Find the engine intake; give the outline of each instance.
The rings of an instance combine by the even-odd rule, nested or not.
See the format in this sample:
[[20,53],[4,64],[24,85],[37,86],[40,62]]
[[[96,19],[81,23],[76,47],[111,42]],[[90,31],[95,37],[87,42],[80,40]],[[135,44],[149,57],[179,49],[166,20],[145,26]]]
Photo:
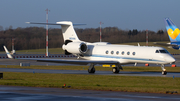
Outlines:
[[87,45],[85,43],[81,42],[71,42],[67,44],[65,44],[67,45],[63,44],[62,49],[65,50],[70,53],[75,54],[79,54],[86,53],[88,49]]

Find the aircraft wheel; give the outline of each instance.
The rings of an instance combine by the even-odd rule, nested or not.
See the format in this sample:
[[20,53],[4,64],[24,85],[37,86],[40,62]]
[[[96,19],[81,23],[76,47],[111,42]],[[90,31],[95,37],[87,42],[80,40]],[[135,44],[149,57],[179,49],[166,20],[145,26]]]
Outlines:
[[91,73],[95,73],[95,68],[91,68],[93,69],[88,69],[88,72]]
[[168,73],[166,71],[162,71],[162,75],[166,75]]
[[117,67],[113,67],[112,70],[113,73],[119,73],[119,69],[118,71]]

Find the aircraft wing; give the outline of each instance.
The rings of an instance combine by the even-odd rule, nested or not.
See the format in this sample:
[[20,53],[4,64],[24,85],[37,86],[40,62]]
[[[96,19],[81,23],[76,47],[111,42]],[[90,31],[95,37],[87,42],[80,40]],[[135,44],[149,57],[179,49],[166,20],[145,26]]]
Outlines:
[[[119,62],[118,61],[114,61],[100,60],[102,61],[96,60],[82,60],[78,59],[74,60],[70,59],[72,60],[68,59],[54,59],[46,58],[42,59],[36,58],[25,58],[19,59],[21,58],[17,58],[15,59],[22,60],[34,60],[38,62],[47,62],[58,63],[62,63],[75,64],[86,65],[90,63],[97,64],[119,64]],[[4,47],[5,51],[8,57],[8,58],[13,59],[13,58],[9,53],[9,52],[5,46]]]
[[105,60],[107,61],[92,60],[86,60],[74,59],[76,60],[68,59],[54,59],[46,58],[42,59],[36,58],[23,58],[23,60],[34,60],[38,62],[45,62],[58,63],[62,63],[73,64],[86,65],[90,63],[97,64],[119,64],[119,62],[117,61],[109,61]]

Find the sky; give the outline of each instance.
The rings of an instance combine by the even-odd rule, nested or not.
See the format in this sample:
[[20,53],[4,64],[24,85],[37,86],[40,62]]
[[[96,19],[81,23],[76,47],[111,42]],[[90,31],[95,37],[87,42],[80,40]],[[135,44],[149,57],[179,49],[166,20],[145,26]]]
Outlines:
[[[131,30],[135,29],[140,30],[144,30],[148,29],[153,31],[164,30],[165,28],[164,18],[168,17],[172,19],[175,24],[180,28],[180,0],[0,0],[0,26],[2,26],[4,30],[12,26],[13,30],[19,27],[23,28],[35,26],[40,27],[45,27],[45,25],[37,25],[27,24],[24,22],[46,22],[46,11],[47,7],[50,11],[48,14],[48,22],[53,23],[60,21],[71,21],[74,23],[81,23],[87,25],[79,26],[75,28],[97,28],[100,26],[100,22],[103,22],[102,28],[109,27],[117,27],[123,30]],[[49,28],[56,28],[60,26],[49,26]]]

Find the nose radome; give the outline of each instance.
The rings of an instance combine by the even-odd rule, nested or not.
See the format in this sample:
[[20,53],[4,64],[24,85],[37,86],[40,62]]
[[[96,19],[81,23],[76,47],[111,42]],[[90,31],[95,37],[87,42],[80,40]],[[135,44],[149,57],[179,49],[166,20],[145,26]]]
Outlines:
[[170,63],[174,63],[176,61],[174,57],[169,57],[165,59]]
[[174,57],[173,59],[173,63],[175,63],[176,59]]

